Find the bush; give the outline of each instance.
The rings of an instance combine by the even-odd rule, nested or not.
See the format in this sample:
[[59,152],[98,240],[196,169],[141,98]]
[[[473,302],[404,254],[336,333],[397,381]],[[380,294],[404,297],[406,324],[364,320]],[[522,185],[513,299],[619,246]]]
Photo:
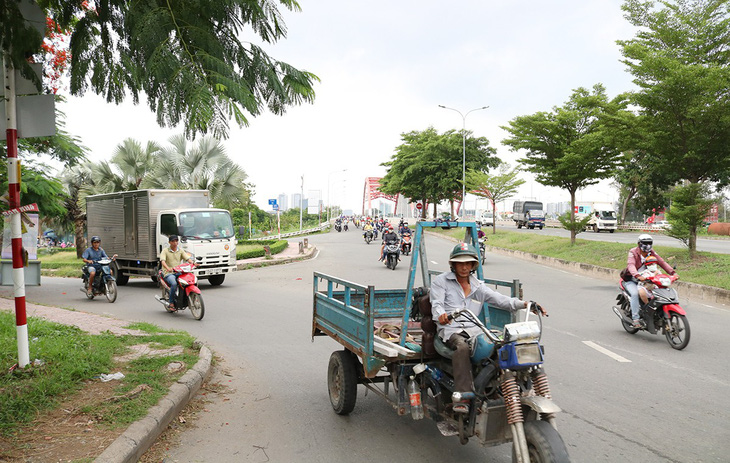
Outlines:
[[278,254],[288,247],[289,243],[285,240],[263,240],[259,241],[244,240],[239,241],[239,245],[245,246],[242,250],[237,250],[236,259],[247,259],[251,258],[262,257],[265,255],[264,246],[266,245],[270,246],[271,254]]

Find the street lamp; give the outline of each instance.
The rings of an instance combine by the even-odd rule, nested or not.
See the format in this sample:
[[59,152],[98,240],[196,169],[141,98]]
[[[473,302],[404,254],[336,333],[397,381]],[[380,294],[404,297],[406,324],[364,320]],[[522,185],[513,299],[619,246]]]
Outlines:
[[463,207],[465,200],[465,151],[465,125],[466,117],[472,112],[489,108],[489,106],[486,106],[473,109],[464,114],[458,110],[453,108],[447,107],[443,105],[438,105],[440,108],[452,110],[458,113],[462,118],[463,125],[462,132],[462,145],[463,149],[462,170],[462,197],[461,206]]
[[347,169],[343,169],[341,170],[333,171],[328,174],[328,185],[327,206],[328,209],[327,214],[327,222],[329,225],[330,219],[330,212],[331,208],[330,199],[330,179],[333,174],[347,171]]

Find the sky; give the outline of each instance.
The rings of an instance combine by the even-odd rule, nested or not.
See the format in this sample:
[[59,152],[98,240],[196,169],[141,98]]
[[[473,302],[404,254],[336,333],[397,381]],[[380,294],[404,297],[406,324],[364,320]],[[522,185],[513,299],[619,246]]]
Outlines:
[[[616,40],[633,38],[636,30],[624,19],[620,0],[456,0],[449,2],[430,0],[300,0],[301,12],[280,8],[288,29],[287,38],[264,48],[275,58],[315,74],[322,80],[315,85],[316,99],[313,104],[290,107],[282,117],[266,113],[250,120],[249,127],[238,128],[232,120],[230,137],[224,142],[228,155],[244,169],[255,186],[254,202],[264,210],[271,210],[268,199],[299,192],[302,186],[306,197],[311,189],[320,191],[323,202],[360,212],[366,177],[381,177],[387,172],[380,164],[391,159],[403,133],[433,127],[441,133],[462,127],[488,139],[500,159],[514,166],[520,155],[500,144],[507,134],[501,127],[516,117],[549,110],[566,102],[575,88],[604,84],[609,98],[633,88],[631,75],[626,72]],[[72,97],[60,109],[66,113],[66,129],[90,149],[91,161],[109,160],[116,146],[127,138],[164,142],[183,128],[160,128],[147,105],[106,103],[102,98],[89,93],[80,98]],[[546,203],[568,201],[568,192],[540,185],[526,172],[525,183],[514,199],[536,199]],[[578,194],[578,200],[613,201],[619,196],[607,181]],[[439,108],[440,104],[464,113],[488,105],[488,109],[469,113],[465,120],[455,111]]]

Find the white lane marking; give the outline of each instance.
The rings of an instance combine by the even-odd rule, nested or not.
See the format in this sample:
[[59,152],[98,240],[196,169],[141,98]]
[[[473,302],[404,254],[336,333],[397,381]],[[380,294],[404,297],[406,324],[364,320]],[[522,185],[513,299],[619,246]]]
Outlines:
[[586,345],[606,355],[619,362],[624,363],[631,363],[631,361],[613,352],[598,345],[591,341],[581,341]]
[[430,262],[435,265],[438,265],[438,262],[431,260]]

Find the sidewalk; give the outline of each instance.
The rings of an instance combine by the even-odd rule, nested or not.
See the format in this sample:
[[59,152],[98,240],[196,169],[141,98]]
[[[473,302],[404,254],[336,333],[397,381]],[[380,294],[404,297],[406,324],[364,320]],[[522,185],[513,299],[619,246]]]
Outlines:
[[[132,424],[93,461],[107,463],[119,463],[136,462],[149,448],[173,420],[196,394],[211,370],[212,353],[204,344],[200,349],[198,362],[170,387],[170,392],[148,411],[147,416]],[[92,334],[100,334],[107,331],[117,336],[130,335],[135,336],[147,334],[143,332],[125,328],[129,322],[95,314],[52,307],[26,303],[26,313],[28,317],[39,317],[58,323],[73,326]],[[313,245],[303,246],[305,238],[289,241],[289,246],[283,251],[270,257],[265,257],[237,260],[238,270],[288,263],[311,258],[316,255],[317,249]],[[0,310],[14,311],[14,300],[0,298]],[[300,241],[303,247],[300,253]]]

